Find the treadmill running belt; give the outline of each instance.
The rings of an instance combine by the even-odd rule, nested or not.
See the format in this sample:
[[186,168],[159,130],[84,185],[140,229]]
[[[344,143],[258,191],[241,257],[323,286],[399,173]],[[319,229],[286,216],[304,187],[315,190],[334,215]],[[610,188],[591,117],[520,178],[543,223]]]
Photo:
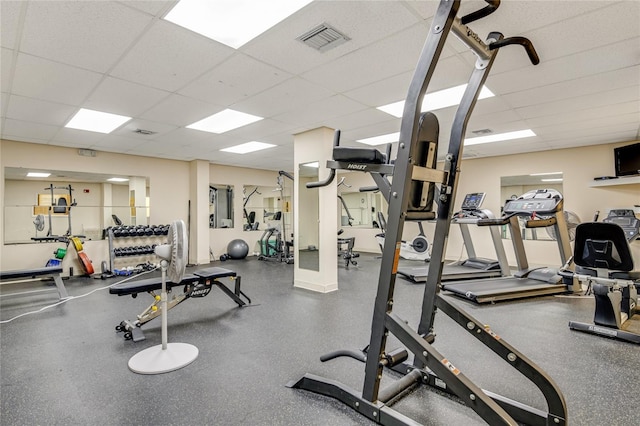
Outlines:
[[519,278],[510,277],[493,280],[473,280],[443,284],[442,289],[451,292],[458,296],[480,303],[485,303],[504,300],[509,300],[528,297],[563,293],[567,292],[567,286],[561,283],[553,284],[525,278]]

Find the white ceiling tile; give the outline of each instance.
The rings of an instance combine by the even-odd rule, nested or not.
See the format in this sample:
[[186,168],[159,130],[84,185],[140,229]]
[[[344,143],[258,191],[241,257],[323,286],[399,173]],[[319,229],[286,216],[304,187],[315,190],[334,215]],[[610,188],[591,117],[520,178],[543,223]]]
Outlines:
[[95,71],[106,72],[141,33],[151,21],[151,17],[114,2],[102,1],[34,1],[29,3],[26,17],[24,34],[20,47],[22,52]]
[[515,110],[524,118],[531,118],[556,114],[562,114],[568,111],[577,111],[591,107],[614,105],[628,102],[637,101],[639,86],[632,86],[630,87],[575,97],[533,106],[518,108]]
[[100,83],[96,89],[84,103],[83,107],[100,111],[105,112],[128,116],[136,116],[155,105],[171,93],[138,84],[111,77],[107,77]]
[[607,104],[603,106],[595,107],[590,106],[589,108],[576,110],[570,109],[563,112],[541,116],[533,118],[528,118],[527,121],[531,126],[540,127],[552,126],[560,124],[570,124],[576,127],[576,123],[583,121],[606,122],[619,115],[628,115],[640,117],[640,102],[636,101],[630,101],[612,105]]
[[5,0],[0,2],[0,45],[13,50],[16,46],[18,32],[21,27],[21,13],[23,9],[27,7],[27,2],[21,1],[7,1]]
[[638,65],[639,61],[637,57],[638,39],[633,39],[583,52],[556,59],[546,61],[542,59],[538,66],[531,66],[521,69],[500,74],[495,74],[491,79],[491,87],[496,89],[496,93],[505,94],[533,88],[602,73],[618,69],[632,67]]
[[11,119],[6,117],[2,131],[2,137],[13,140],[13,138],[26,138],[29,140],[35,139],[48,141],[55,136],[58,127],[50,125]]
[[[294,74],[299,74],[333,61],[342,56],[386,37],[404,28],[418,23],[419,19],[399,2],[351,1],[347,2],[315,1],[279,25],[271,29],[242,47],[242,51],[265,62],[286,70]],[[311,48],[296,39],[322,23],[327,23],[350,38],[348,42],[322,53]]]
[[233,105],[232,109],[264,117],[273,117],[286,111],[294,111],[307,104],[332,95],[333,93],[329,90],[309,82],[298,77],[295,77],[248,99]]
[[245,142],[255,140],[265,142],[269,142],[268,138],[273,135],[283,133],[291,135],[295,126],[289,123],[282,122],[275,119],[264,119],[246,126],[230,131],[224,134],[225,137],[232,137],[238,140],[244,140]]
[[172,8],[179,0],[136,0],[132,1],[130,0],[128,1],[120,1],[119,3],[125,6],[133,8],[149,14],[153,16],[157,16],[164,13]]
[[28,121],[41,124],[46,124],[56,126],[64,126],[77,110],[77,108],[61,104],[24,97],[15,95],[11,95],[9,101],[6,116],[13,119]]
[[70,144],[80,146],[89,146],[98,142],[106,136],[104,133],[92,132],[81,130],[62,127],[59,129],[52,142],[64,144]]
[[12,93],[23,96],[71,105],[80,105],[101,79],[101,74],[57,63],[29,55],[19,54],[16,63],[15,71],[12,88]]
[[[155,122],[134,118],[113,132],[112,134],[139,140],[145,140],[154,139],[178,128],[175,126],[164,123]],[[146,135],[134,132],[139,129],[155,132],[151,135]]]
[[111,134],[107,135],[99,141],[91,145],[90,148],[101,151],[108,151],[112,152],[127,151],[133,149],[139,145],[146,142],[137,139],[125,137],[120,135]]
[[223,63],[200,78],[179,91],[181,94],[205,101],[220,104],[233,104],[282,82],[293,75],[256,60],[240,53],[236,53]]
[[116,66],[112,72],[113,76],[173,92],[184,86],[206,71],[223,61],[232,54],[235,50],[166,21],[161,20],[154,23],[150,29]]
[[0,54],[0,91],[9,93],[11,89],[11,81],[14,63],[14,51],[2,47]]
[[574,97],[607,91],[640,84],[640,66],[634,66],[572,80],[564,81],[549,85],[507,94],[501,96],[509,105],[516,108],[560,100],[566,98],[567,94],[571,94]]
[[349,114],[346,114],[328,119],[324,122],[326,126],[335,129],[344,129],[348,128],[355,129],[363,129],[363,131],[368,131],[372,125],[382,123],[399,128],[400,126],[400,120],[383,112],[376,109],[368,109]]
[[330,63],[317,67],[302,74],[302,77],[317,84],[330,88],[338,92],[343,92],[355,89],[377,81],[409,71],[414,69],[418,57],[423,46],[428,28],[421,25],[416,25],[400,33],[395,34],[373,45],[367,46],[336,59]]
[[224,106],[204,102],[199,100],[176,94],[172,94],[142,114],[141,117],[153,121],[179,126],[186,126],[224,109]]
[[326,98],[316,102],[305,105],[305,107],[273,118],[276,120],[286,121],[291,124],[295,123],[302,126],[317,124],[319,128],[329,119],[340,116],[353,113],[367,109],[367,107],[342,95],[336,95],[329,98]]

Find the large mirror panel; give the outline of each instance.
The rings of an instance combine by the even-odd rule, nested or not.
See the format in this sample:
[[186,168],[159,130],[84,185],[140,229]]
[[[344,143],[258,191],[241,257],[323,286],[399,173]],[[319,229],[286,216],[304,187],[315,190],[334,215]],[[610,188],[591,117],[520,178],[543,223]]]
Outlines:
[[[563,172],[549,172],[524,175],[505,176],[501,177],[501,199],[502,203],[501,210],[503,209],[505,203],[509,200],[515,199],[527,192],[532,190],[545,189],[554,189],[563,194]],[[520,232],[524,240],[532,240],[555,241],[554,231],[552,227],[546,228],[526,228],[524,225],[526,219],[520,219]],[[509,239],[511,238],[506,226],[503,226],[502,233],[502,238]]]
[[233,205],[234,189],[232,185],[220,184],[209,184],[209,227],[218,229],[221,228],[234,228],[234,209]]
[[349,226],[363,228],[379,228],[378,219],[378,212],[385,214],[387,209],[386,202],[383,197],[379,192],[346,192],[338,193],[338,201],[340,209],[340,226],[344,227]]
[[108,227],[120,224],[126,225],[149,224],[149,178],[137,176],[124,176],[56,170],[40,170],[36,172],[23,168],[4,167],[4,244],[42,242],[62,236],[79,236],[93,240],[104,238],[103,230]]
[[306,184],[310,182],[318,181],[318,162],[313,163],[306,163],[300,164],[298,168],[299,178],[299,200],[298,205],[299,211],[298,215],[299,219],[298,227],[299,233],[297,237],[298,245],[298,256],[297,261],[300,269],[319,271],[319,192],[318,188],[307,188]]

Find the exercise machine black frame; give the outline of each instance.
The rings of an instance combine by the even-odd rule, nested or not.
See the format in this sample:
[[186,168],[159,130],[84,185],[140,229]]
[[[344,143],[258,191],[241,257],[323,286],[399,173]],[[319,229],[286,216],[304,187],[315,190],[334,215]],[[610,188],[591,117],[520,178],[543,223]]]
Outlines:
[[[439,286],[457,183],[467,122],[499,48],[511,44],[523,45],[535,65],[540,62],[530,41],[522,37],[505,38],[498,32],[490,32],[486,43],[465,24],[493,13],[499,5],[499,0],[485,0],[489,6],[457,19],[460,1],[441,0],[409,88],[402,119],[396,163],[375,164],[361,161],[335,161],[339,136],[337,130],[333,161],[328,161],[329,177],[314,186],[325,186],[332,182],[337,168],[372,172],[372,177],[389,202],[388,224],[374,309],[362,392],[358,392],[337,381],[307,374],[299,380],[288,383],[288,387],[304,389],[335,398],[376,423],[391,425],[409,425],[417,422],[391,408],[389,402],[416,383],[429,384],[430,372],[434,373],[443,387],[453,392],[482,418],[492,425],[504,424],[517,425],[516,421],[532,424],[566,424],[567,414],[564,398],[557,386],[547,374],[522,354],[464,311],[439,296]],[[534,383],[542,392],[547,402],[548,413],[482,390],[431,345],[434,339],[433,322],[436,309],[443,311],[486,346]],[[427,164],[427,147],[437,143],[438,119],[431,113],[420,114],[421,103],[449,32],[454,33],[477,54],[478,60],[454,119],[444,171],[436,170],[433,164]],[[440,184],[436,229],[431,262],[432,271],[426,284],[419,327],[416,332],[391,310],[404,221],[434,219],[432,208],[435,182]],[[386,388],[380,389],[383,368],[393,366],[396,361],[384,350],[390,332],[414,355],[412,367],[404,370],[405,376]],[[393,175],[392,185],[388,185],[385,175]]]

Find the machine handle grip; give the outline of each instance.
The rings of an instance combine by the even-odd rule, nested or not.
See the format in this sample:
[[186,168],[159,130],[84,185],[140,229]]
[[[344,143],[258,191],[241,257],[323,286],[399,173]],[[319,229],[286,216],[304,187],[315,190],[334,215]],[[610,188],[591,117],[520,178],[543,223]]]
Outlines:
[[325,180],[316,182],[310,182],[306,184],[307,189],[308,188],[312,188],[323,187],[328,185],[331,184],[335,177],[336,173],[335,169],[330,169],[329,175]]
[[500,48],[508,45],[517,44],[523,46],[529,58],[533,65],[539,64],[540,60],[538,55],[531,41],[524,37],[516,36],[518,37],[511,37],[505,38],[501,40],[493,42],[489,44],[489,49],[492,50]]
[[372,192],[379,191],[379,187],[376,185],[372,185],[374,186],[369,186],[361,187],[359,188],[359,192]]
[[460,19],[461,23],[466,25],[467,24],[474,21],[485,17],[496,11],[500,4],[500,0],[484,0],[488,5],[481,9],[471,13],[464,16]]
[[[335,169],[330,169],[329,176],[323,181],[306,183],[306,188],[312,188],[323,187],[331,184],[335,177],[336,173]],[[341,131],[337,129],[334,133],[334,148],[339,146]]]
[[513,213],[506,215],[499,218],[490,218],[480,219],[477,221],[477,225],[480,226],[495,226],[508,224],[510,220],[512,217],[517,215],[517,213]]

